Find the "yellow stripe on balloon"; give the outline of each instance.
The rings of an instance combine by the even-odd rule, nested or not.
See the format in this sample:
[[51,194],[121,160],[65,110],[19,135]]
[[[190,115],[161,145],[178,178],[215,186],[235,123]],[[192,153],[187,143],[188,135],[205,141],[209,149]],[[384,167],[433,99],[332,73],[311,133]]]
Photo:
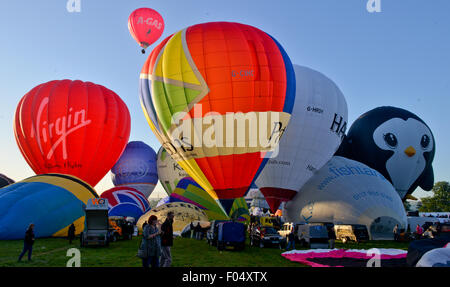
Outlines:
[[213,188],[206,177],[198,166],[194,159],[189,159],[191,160],[185,160],[176,162],[186,171],[190,171],[188,173],[204,190],[208,192],[208,194],[215,200],[219,199]]
[[[75,235],[79,235],[84,230],[84,226],[85,216],[82,216],[75,221],[73,222],[75,226]],[[56,232],[51,236],[54,237],[64,237],[68,236],[68,230],[70,226],[70,224],[62,229]]]
[[152,74],[154,76],[173,80],[178,81],[182,83],[187,83],[202,86],[198,79],[191,66],[185,54],[182,43],[182,32],[184,31],[180,31],[172,36],[170,40],[166,44],[158,61],[157,65],[154,70]]
[[[31,177],[22,181],[23,182],[38,182],[51,184],[60,187],[69,191],[80,200],[85,204],[87,204],[88,199],[94,198],[94,196],[86,187],[79,183],[73,180],[56,175],[40,175]],[[81,179],[73,177],[78,180],[81,181]],[[89,184],[85,183],[87,186]]]

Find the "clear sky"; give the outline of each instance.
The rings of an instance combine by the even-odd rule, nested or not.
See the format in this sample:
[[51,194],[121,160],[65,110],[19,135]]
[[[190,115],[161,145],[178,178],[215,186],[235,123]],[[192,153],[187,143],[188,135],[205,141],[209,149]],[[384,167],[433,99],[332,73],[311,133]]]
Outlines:
[[[364,112],[379,106],[389,105],[407,109],[418,115],[431,127],[436,141],[436,152],[433,166],[436,180],[450,180],[450,119],[450,0],[381,0],[382,13],[368,13],[366,6],[367,0],[282,0],[278,1],[258,0],[152,0],[81,0],[81,13],[69,13],[66,8],[67,0],[1,0],[0,5],[0,98],[0,172],[18,181],[34,174],[23,158],[14,139],[13,118],[16,106],[23,95],[38,84],[56,79],[78,79],[104,85],[117,93],[127,103],[132,119],[130,140],[142,140],[157,150],[160,145],[152,134],[139,104],[138,91],[139,72],[146,58],[128,32],[126,19],[135,8],[150,7],[158,11],[165,20],[165,31],[160,40],[181,29],[194,24],[213,21],[233,21],[253,25],[274,36],[283,46],[294,63],[310,67],[323,73],[335,81],[345,95],[349,110],[349,124]],[[108,173],[96,187],[100,193],[113,185]],[[417,189],[414,195],[421,197],[431,194]],[[156,195],[163,195],[162,187],[158,185]]]

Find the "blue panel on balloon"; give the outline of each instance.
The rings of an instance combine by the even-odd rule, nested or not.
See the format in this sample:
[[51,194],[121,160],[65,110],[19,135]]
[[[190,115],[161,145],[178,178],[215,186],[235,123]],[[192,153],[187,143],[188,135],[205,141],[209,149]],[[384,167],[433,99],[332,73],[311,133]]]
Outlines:
[[133,204],[123,203],[121,203],[111,208],[108,212],[109,216],[117,216],[132,217],[138,220],[143,214],[142,210],[137,206]]
[[50,237],[55,233],[69,225],[76,219],[84,216],[83,206],[83,202],[66,189],[50,184],[38,182],[20,182],[0,189],[0,240],[19,239],[23,239],[27,228],[31,222],[35,224],[35,237]]
[[135,183],[156,184],[158,180],[157,171],[157,156],[155,152],[151,147],[144,143],[139,141],[133,141],[128,143],[121,157],[113,167],[111,170],[112,174],[112,180],[115,186]]

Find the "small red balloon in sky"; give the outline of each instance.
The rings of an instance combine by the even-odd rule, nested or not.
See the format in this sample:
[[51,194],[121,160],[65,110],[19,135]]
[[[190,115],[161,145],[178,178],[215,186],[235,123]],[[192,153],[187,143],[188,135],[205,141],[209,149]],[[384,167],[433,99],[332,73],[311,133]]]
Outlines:
[[39,85],[27,93],[20,101],[16,109],[14,127],[15,137],[19,147],[28,164],[37,174],[50,173],[60,173],[76,176],[94,186],[102,179],[115,163],[122,153],[128,141],[130,133],[130,115],[126,105],[117,94],[103,86],[88,82],[65,80],[57,80]]
[[128,19],[128,28],[132,36],[136,41],[143,49],[142,52],[145,53],[145,49],[160,38],[164,30],[164,22],[162,16],[156,11],[150,8],[139,8],[131,13]]

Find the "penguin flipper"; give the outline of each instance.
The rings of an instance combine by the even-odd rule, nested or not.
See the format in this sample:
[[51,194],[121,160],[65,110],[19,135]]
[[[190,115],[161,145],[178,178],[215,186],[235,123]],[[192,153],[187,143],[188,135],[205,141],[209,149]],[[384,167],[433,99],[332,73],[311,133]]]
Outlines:
[[421,177],[421,181],[419,185],[422,189],[426,191],[430,191],[433,187],[434,183],[434,174],[433,167],[430,165],[423,173]]

